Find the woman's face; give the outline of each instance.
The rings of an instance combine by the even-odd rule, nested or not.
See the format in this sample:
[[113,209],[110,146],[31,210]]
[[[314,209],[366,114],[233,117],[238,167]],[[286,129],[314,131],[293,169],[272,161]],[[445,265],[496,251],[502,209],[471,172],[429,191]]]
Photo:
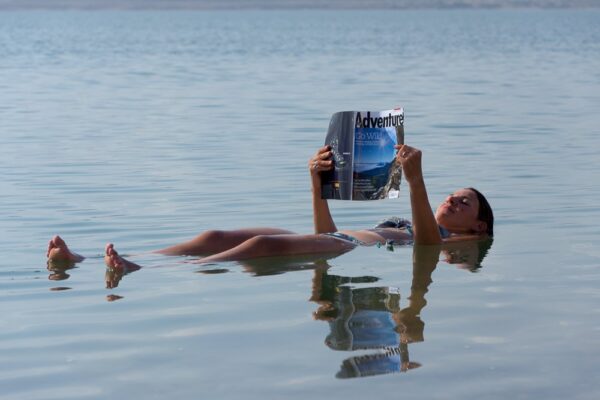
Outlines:
[[435,216],[437,223],[453,233],[480,233],[485,232],[486,227],[484,222],[478,220],[479,204],[476,193],[468,189],[460,189],[449,195],[443,203],[437,209]]

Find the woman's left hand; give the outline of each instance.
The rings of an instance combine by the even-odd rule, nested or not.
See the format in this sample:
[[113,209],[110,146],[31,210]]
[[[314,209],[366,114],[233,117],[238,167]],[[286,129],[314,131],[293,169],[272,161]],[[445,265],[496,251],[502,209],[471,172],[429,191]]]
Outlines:
[[401,164],[405,177],[409,184],[422,182],[423,178],[421,161],[422,157],[422,151],[407,145],[396,145],[395,147],[398,151],[396,155],[396,162]]

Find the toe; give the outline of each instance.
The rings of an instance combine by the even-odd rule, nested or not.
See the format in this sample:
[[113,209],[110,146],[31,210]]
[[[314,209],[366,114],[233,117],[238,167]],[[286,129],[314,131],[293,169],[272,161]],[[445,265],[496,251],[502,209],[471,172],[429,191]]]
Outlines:
[[65,241],[59,236],[57,235],[53,237],[52,241],[55,246],[59,247],[66,246],[66,245]]
[[47,252],[47,258],[51,259],[56,257],[56,250],[53,248],[49,248]]
[[110,249],[109,247],[107,257],[108,257],[108,261],[111,267],[114,268],[118,268],[120,263],[120,259],[119,258],[111,247]]

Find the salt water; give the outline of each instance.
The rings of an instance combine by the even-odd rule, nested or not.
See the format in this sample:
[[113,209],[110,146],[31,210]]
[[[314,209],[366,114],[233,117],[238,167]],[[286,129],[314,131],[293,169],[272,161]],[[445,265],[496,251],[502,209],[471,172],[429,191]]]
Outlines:
[[[8,399],[198,398],[369,398],[396,395],[422,399],[462,398],[501,399],[510,398],[599,399],[598,371],[600,352],[600,175],[598,170],[600,85],[600,14],[599,10],[545,11],[354,11],[86,12],[0,12],[0,252],[0,397]],[[307,159],[322,144],[331,113],[342,110],[385,109],[399,105],[406,107],[406,142],[423,150],[425,178],[433,205],[457,188],[474,185],[488,196],[496,216],[495,240],[481,263],[476,261],[485,249],[466,247],[439,254],[413,254],[413,247],[361,248],[326,262],[286,264],[283,260],[201,266],[185,262],[192,258],[143,255],[131,259],[145,267],[124,277],[108,273],[100,256],[105,243],[112,242],[123,254],[136,254],[187,239],[205,230],[272,225],[306,233],[312,229]],[[331,208],[339,228],[361,229],[391,215],[411,216],[406,185],[399,200],[375,202],[333,202]],[[59,233],[74,250],[89,257],[71,270],[46,265],[45,243]]]

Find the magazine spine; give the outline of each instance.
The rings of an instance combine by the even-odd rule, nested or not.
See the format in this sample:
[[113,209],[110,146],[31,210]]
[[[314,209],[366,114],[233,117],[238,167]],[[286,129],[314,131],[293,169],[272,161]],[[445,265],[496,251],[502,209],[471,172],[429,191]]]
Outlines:
[[351,166],[349,170],[350,176],[348,180],[350,184],[350,200],[354,200],[354,180],[355,172],[354,168],[355,160],[355,156],[356,134],[356,124],[357,112],[354,112],[352,119],[353,133],[352,135]]

